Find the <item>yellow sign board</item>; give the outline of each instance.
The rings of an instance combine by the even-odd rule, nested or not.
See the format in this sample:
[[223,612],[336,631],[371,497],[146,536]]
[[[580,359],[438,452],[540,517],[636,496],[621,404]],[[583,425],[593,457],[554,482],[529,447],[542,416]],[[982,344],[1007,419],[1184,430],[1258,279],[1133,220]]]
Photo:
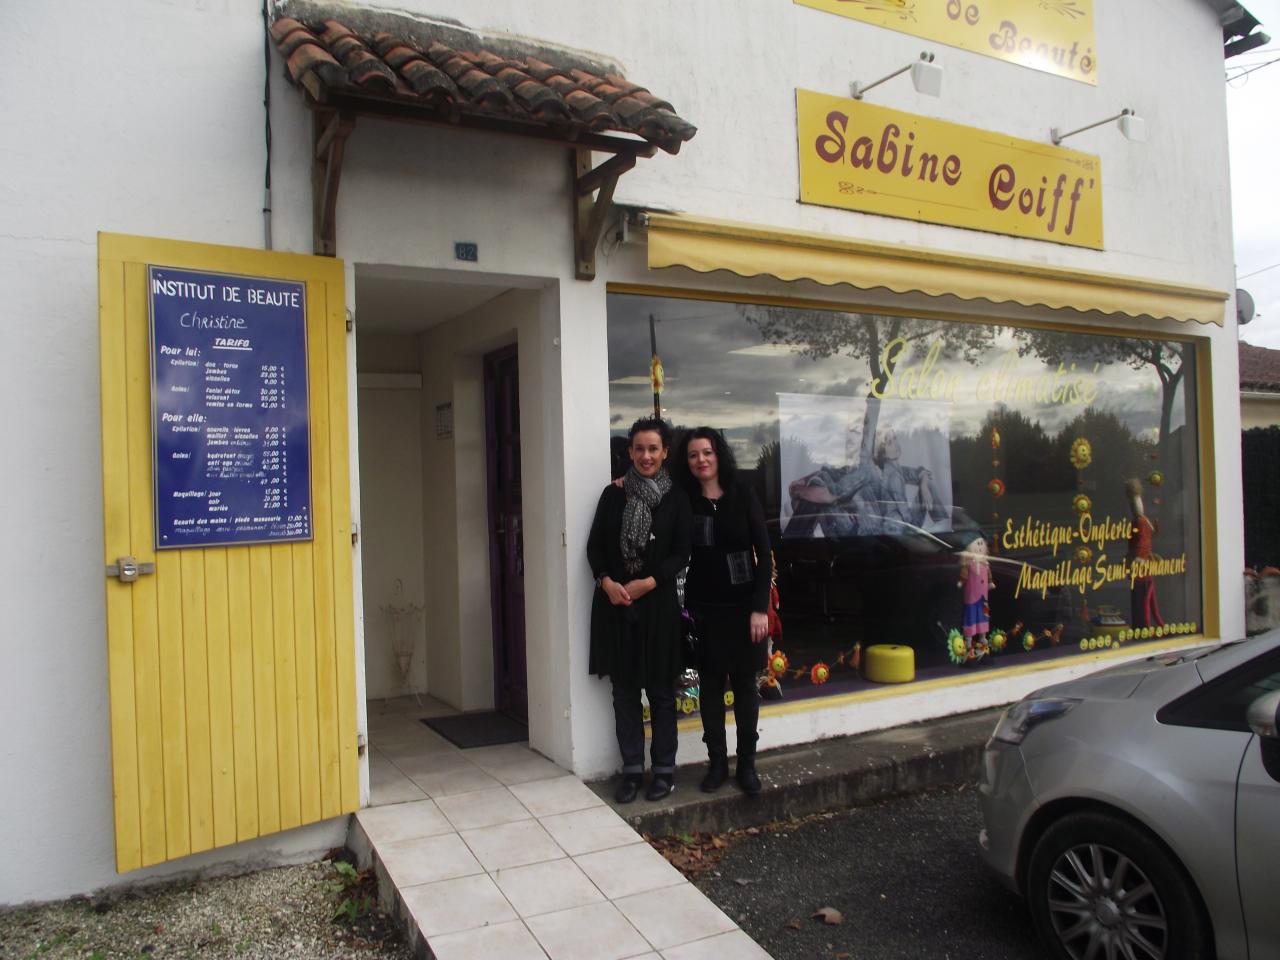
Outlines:
[[1097,249],[1103,249],[1102,183],[1098,156],[819,93],[796,90],[801,202]]
[[886,0],[793,0],[799,4],[1087,83],[1096,84],[1097,61],[1095,52],[1093,0]]

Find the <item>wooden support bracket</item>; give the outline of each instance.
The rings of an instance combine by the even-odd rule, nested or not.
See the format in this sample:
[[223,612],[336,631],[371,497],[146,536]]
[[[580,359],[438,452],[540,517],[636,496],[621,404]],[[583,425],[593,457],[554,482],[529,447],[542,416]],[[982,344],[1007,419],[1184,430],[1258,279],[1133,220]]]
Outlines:
[[313,252],[318,255],[333,257],[337,255],[336,246],[336,208],[345,144],[355,125],[355,116],[346,112],[317,110],[313,114],[313,132],[315,147],[312,169],[313,220]]
[[[605,225],[618,179],[622,174],[634,167],[637,161],[637,153],[631,152],[618,153],[598,167],[592,168],[592,150],[584,148],[575,148],[570,155],[571,164],[575,269],[575,277],[580,280],[594,280],[596,273],[595,256],[600,237]],[[598,195],[593,199],[592,194],[598,190]]]

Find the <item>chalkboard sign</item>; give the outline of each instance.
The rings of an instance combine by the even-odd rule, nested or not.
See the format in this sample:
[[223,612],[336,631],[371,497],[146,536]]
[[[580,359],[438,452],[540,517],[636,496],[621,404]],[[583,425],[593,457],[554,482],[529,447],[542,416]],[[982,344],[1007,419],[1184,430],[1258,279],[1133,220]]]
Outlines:
[[155,528],[157,549],[305,540],[311,539],[310,456],[304,283],[149,266],[148,285],[150,307]]

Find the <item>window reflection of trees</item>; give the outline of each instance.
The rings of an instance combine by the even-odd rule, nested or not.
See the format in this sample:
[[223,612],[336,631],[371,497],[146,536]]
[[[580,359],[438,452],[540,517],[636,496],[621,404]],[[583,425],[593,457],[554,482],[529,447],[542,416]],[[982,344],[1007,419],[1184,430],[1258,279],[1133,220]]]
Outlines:
[[1185,361],[1190,349],[1186,343],[1123,337],[1087,336],[1044,330],[1019,329],[1014,331],[1020,356],[1034,355],[1050,366],[1074,361],[1083,366],[1097,363],[1102,365],[1123,364],[1136,371],[1149,367],[1157,374],[1161,390],[1161,402],[1157,444],[1163,452],[1171,432],[1171,422],[1175,403],[1186,367]]
[[839,355],[866,360],[869,366],[869,384],[881,381],[887,373],[893,373],[892,362],[885,366],[885,346],[900,338],[912,349],[919,347],[926,338],[942,341],[942,353],[949,358],[961,357],[970,364],[976,363],[995,340],[997,327],[965,323],[950,323],[892,315],[858,314],[767,306],[742,305],[740,309],[745,320],[757,328],[764,342],[791,346],[800,354],[816,361]]

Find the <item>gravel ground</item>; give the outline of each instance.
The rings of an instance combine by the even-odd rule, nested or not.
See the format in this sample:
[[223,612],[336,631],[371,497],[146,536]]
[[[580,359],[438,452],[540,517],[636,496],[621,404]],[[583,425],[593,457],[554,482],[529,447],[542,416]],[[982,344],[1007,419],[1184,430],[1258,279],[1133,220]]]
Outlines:
[[[374,910],[351,924],[332,920],[338,904],[347,894],[334,892],[338,874],[328,861],[261,871],[253,874],[155,886],[95,899],[81,898],[0,912],[0,958],[7,960],[40,960],[75,957],[79,960],[142,960],[146,958],[229,958],[259,960],[362,958],[369,960],[410,960],[411,954],[387,919]],[[373,890],[367,876],[355,896],[362,898]]]
[[[699,887],[777,960],[836,958],[843,960],[1041,960],[1044,956],[1023,906],[990,874],[980,858],[975,837],[982,825],[974,785],[940,790],[763,830],[759,834],[734,836],[715,864],[695,877]],[[844,922],[832,926],[812,918],[816,911],[829,906],[840,912]]]

